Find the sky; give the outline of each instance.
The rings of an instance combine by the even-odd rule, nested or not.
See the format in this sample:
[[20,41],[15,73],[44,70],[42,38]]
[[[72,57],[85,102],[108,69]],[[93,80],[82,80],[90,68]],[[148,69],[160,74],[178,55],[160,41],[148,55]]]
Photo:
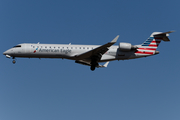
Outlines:
[[[180,49],[179,44],[180,18],[179,13],[180,9],[179,4],[179,0],[122,0],[93,0],[89,1],[81,0],[16,0],[0,0],[0,52],[1,50],[0,60],[0,120],[94,120],[161,120],[180,120],[180,57],[179,53]],[[150,36],[152,32],[165,32],[173,30],[177,31],[169,35],[170,42],[162,42],[158,48],[160,54],[149,57],[130,60],[118,61],[114,61],[110,62],[107,68],[99,68],[92,72],[89,67],[78,64],[70,60],[54,59],[16,58],[16,64],[12,64],[12,60],[5,57],[2,53],[8,49],[20,43],[28,43],[67,44],[79,44],[102,45],[112,40],[115,36],[120,35],[116,45],[120,42],[132,43],[133,45],[142,43]]]

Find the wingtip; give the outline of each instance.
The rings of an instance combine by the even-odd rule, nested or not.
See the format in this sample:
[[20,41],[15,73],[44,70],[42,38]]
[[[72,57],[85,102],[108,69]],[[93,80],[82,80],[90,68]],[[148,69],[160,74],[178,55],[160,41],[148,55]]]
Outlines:
[[110,61],[107,62],[102,66],[107,67],[109,63],[109,62]]
[[166,32],[168,33],[172,33],[177,31],[173,30],[171,31]]
[[110,42],[112,43],[116,43],[119,37],[119,35],[118,35]]
[[175,30],[171,30],[170,32],[177,32]]

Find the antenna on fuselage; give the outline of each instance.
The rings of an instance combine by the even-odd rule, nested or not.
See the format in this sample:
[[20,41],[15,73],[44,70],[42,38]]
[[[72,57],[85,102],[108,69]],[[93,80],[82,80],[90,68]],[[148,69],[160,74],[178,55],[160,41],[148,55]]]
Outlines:
[[71,43],[68,44],[71,45]]
[[36,43],[39,44],[41,42]]

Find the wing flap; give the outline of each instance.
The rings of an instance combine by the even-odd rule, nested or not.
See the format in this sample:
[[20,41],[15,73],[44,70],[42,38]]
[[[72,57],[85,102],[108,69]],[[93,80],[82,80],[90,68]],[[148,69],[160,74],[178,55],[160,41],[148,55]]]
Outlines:
[[[84,65],[91,66],[91,63],[83,60],[76,60],[75,63],[76,63]],[[103,65],[98,64],[97,68],[98,67],[107,67],[109,63],[109,61],[107,62]]]

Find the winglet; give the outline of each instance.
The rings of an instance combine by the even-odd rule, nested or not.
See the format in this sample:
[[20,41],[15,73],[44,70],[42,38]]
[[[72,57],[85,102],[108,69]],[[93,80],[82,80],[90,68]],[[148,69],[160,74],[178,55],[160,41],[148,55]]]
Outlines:
[[107,62],[103,65],[103,67],[107,67],[109,63],[109,61]]
[[118,35],[109,43],[116,43],[116,42],[119,37],[119,35]]
[[100,65],[97,67],[103,68],[108,66],[109,62],[110,61],[106,62],[104,65]]

